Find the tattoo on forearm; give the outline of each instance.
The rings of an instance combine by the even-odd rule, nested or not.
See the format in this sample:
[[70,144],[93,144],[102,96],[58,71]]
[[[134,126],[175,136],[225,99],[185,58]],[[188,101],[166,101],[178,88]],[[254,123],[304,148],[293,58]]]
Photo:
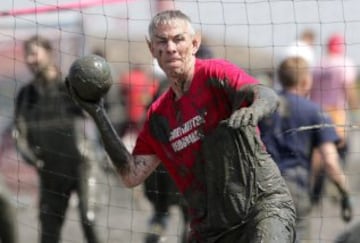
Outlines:
[[148,161],[145,161],[147,160],[142,158],[138,158],[134,160],[133,161],[133,162],[128,163],[121,166],[121,168],[119,168],[119,171],[124,175],[129,175],[137,177],[138,176],[142,173],[146,173],[147,170],[148,172]]
[[134,164],[133,164],[134,166],[131,172],[134,176],[138,176],[139,174],[144,173],[142,174],[146,173],[147,169],[146,168],[148,164],[148,163],[145,159],[141,158],[139,158],[134,160]]

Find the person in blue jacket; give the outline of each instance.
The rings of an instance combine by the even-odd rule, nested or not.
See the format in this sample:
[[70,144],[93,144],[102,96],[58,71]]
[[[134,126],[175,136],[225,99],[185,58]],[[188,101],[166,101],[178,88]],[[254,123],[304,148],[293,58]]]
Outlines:
[[279,94],[280,98],[280,105],[276,112],[265,118],[259,122],[261,137],[268,151],[271,155],[278,166],[287,183],[294,201],[297,213],[297,219],[296,230],[298,243],[302,240],[309,239],[310,235],[310,226],[309,215],[311,211],[311,196],[310,192],[311,184],[311,164],[312,152],[316,148],[320,151],[327,172],[330,178],[335,184],[339,190],[342,200],[341,206],[342,212],[342,216],[345,221],[350,221],[352,216],[352,209],[349,198],[349,194],[346,182],[346,178],[339,164],[339,157],[336,148],[336,144],[339,140],[331,120],[320,108],[319,106],[307,98],[309,92],[312,84],[312,78],[308,63],[302,57],[291,57],[284,60],[280,65],[278,69],[278,76],[283,89]]

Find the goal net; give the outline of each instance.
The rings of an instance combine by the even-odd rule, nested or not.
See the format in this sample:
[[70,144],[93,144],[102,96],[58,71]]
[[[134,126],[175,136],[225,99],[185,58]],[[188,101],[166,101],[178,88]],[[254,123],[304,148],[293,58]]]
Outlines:
[[[148,49],[146,42],[149,21],[158,11],[173,8],[180,9],[191,18],[197,31],[202,34],[203,42],[210,52],[212,57],[227,59],[244,69],[265,84],[276,88],[276,78],[275,71],[286,48],[300,38],[304,31],[311,30],[314,35],[313,50],[313,60],[316,64],[326,52],[328,38],[335,33],[340,33],[345,39],[344,55],[352,58],[356,71],[360,62],[360,3],[355,0],[332,1],[328,0],[269,1],[262,0],[79,0],[6,0],[0,3],[0,125],[1,130],[0,171],[4,188],[8,191],[11,203],[17,211],[14,221],[18,228],[19,242],[36,242],[40,231],[39,219],[38,196],[40,185],[37,172],[24,162],[20,154],[16,151],[12,135],[14,112],[14,100],[20,88],[31,80],[31,75],[25,63],[24,56],[23,41],[36,34],[48,38],[53,45],[55,62],[65,77],[72,62],[80,56],[91,54],[103,55],[111,66],[114,83],[106,100],[109,115],[129,149],[133,148],[136,137],[135,126],[127,116],[139,118],[141,110],[136,108],[150,102],[156,96],[154,89],[160,85],[161,74]],[[166,216],[158,220],[166,225],[158,242],[181,242],[181,235],[185,227],[182,209],[178,204],[182,200],[178,192],[174,189],[167,191],[159,178],[166,176],[165,171],[156,171],[157,178],[153,179],[147,193],[143,185],[133,189],[126,189],[112,167],[105,154],[96,164],[98,172],[89,182],[91,207],[94,211],[96,226],[101,242],[145,242],[146,237],[158,230],[150,225],[154,215],[154,209],[148,198],[149,194],[156,202],[165,193],[171,194],[173,201]],[[340,206],[336,195],[330,187],[326,195],[319,205],[315,206],[311,215],[311,237],[308,242],[334,242],[339,234],[359,222],[358,209],[359,180],[358,149],[358,126],[349,119],[345,125],[349,137],[348,163],[344,169],[348,178],[355,214],[351,223],[343,223],[340,217]],[[69,207],[61,234],[63,242],[87,242],[82,232],[78,211],[79,199],[73,194],[69,203]],[[149,77],[148,86],[136,85],[128,75],[135,67],[143,70]],[[91,130],[93,140],[99,143],[98,149],[103,151],[95,130]],[[126,109],[127,104],[135,107],[131,114]],[[134,92],[144,92],[136,96]],[[91,122],[85,126],[92,127]]]

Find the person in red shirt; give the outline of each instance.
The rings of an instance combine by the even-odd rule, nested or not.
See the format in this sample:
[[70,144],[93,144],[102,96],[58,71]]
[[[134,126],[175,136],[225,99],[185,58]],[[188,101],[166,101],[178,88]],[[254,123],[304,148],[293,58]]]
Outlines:
[[139,66],[134,66],[136,67],[131,68],[129,72],[125,73],[121,76],[119,81],[120,89],[120,95],[124,102],[126,109],[126,121],[124,125],[124,131],[119,133],[125,133],[127,129],[132,129],[138,131],[141,127],[144,120],[145,120],[146,110],[149,104],[152,100],[154,96],[157,91],[159,84],[157,80],[152,79],[151,75],[149,74]]
[[166,10],[155,15],[149,26],[149,34],[148,45],[151,53],[167,76],[170,88],[163,93],[150,107],[143,127],[139,134],[132,155],[126,148],[116,133],[102,105],[102,101],[96,102],[87,102],[80,99],[67,80],[68,90],[71,95],[93,118],[102,137],[105,148],[126,187],[133,187],[143,182],[162,162],[165,166],[178,188],[187,201],[191,223],[191,234],[189,242],[194,243],[247,242],[287,243],[294,242],[295,209],[288,189],[275,163],[267,153],[258,136],[257,123],[261,118],[272,113],[278,106],[278,97],[272,89],[264,86],[237,66],[225,60],[215,59],[205,60],[197,59],[195,55],[201,43],[201,36],[196,33],[188,16],[178,10]]

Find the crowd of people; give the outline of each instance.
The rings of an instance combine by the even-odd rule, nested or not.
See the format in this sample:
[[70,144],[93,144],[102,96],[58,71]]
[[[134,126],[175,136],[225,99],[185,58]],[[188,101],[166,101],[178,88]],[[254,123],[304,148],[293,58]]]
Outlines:
[[[157,69],[161,73],[152,73],[138,65],[131,66],[129,72],[121,74],[118,81],[119,96],[125,108],[125,116],[120,124],[114,124],[108,116],[104,101],[84,101],[74,92],[68,79],[61,76],[52,56],[53,49],[49,40],[39,35],[33,36],[24,42],[25,63],[33,75],[28,83],[19,90],[15,103],[13,136],[16,146],[24,161],[34,167],[39,177],[39,201],[40,243],[60,242],[62,229],[71,194],[78,194],[81,223],[87,242],[102,242],[96,230],[96,215],[91,200],[95,189],[97,164],[110,161],[119,178],[126,187],[143,185],[145,196],[152,206],[153,214],[149,220],[149,232],[144,239],[145,243],[159,243],[167,227],[170,206],[180,207],[184,223],[179,242],[204,243],[258,242],[275,243],[311,242],[311,211],[314,205],[320,202],[325,192],[325,184],[329,178],[338,190],[342,218],[346,223],[353,219],[353,207],[345,172],[349,138],[346,126],[353,121],[357,122],[359,105],[356,89],[357,70],[353,62],[345,54],[345,38],[339,34],[331,35],[326,45],[327,55],[316,60],[313,50],[315,35],[311,30],[307,30],[281,54],[276,69],[273,86],[263,85],[244,70],[227,60],[217,58],[195,30],[189,17],[179,10],[165,10],[156,14],[150,22],[147,43]],[[17,229],[12,208],[0,186],[0,209],[7,213],[0,214],[0,242],[17,243]],[[136,138],[134,148],[129,149],[122,139],[129,133]],[[336,242],[345,242],[345,232]]]

